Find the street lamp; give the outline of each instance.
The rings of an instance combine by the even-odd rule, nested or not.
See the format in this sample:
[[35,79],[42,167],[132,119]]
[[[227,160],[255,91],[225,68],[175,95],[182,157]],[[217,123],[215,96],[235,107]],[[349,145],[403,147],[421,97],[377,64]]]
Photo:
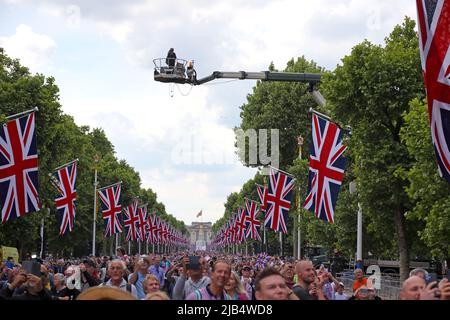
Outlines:
[[96,154],[94,157],[95,178],[94,179],[94,202],[93,221],[93,231],[92,250],[92,255],[95,256],[96,248],[95,248],[96,228],[96,217],[97,203],[96,199],[97,193],[97,184],[98,186],[97,177],[97,165],[100,159],[100,157]]
[[[297,209],[298,211],[298,217],[297,236],[297,258],[301,260],[301,221],[300,202]],[[298,136],[297,138],[297,142],[299,147],[299,154],[298,159],[302,159],[302,148],[304,140],[302,136]],[[299,186],[298,193],[298,201],[300,201],[300,188]]]
[[[358,200],[358,204],[357,225],[357,244],[356,257],[356,261],[361,260],[362,262],[362,210],[361,205]],[[349,186],[349,188],[350,194],[354,194],[357,192],[356,183],[355,181],[352,181]]]

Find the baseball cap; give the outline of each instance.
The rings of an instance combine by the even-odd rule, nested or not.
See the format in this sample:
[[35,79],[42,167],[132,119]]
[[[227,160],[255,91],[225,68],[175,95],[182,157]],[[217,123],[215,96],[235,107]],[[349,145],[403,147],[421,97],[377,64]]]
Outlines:
[[339,285],[343,287],[345,287],[344,283],[343,282],[339,282]]

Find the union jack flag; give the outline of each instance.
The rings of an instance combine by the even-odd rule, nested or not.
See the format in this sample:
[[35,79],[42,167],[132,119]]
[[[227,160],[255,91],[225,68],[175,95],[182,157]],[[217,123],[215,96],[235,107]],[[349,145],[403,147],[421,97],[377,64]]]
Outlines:
[[156,215],[154,212],[152,216],[149,215],[147,219],[147,241],[151,243],[155,243],[157,242],[156,235]]
[[21,217],[30,212],[39,211],[40,207],[40,203],[38,195],[38,161],[35,124],[35,112],[7,122],[0,131],[0,201],[3,225],[9,220]]
[[267,201],[266,203],[267,195],[267,191],[268,191],[267,187],[257,184],[256,183],[257,191],[261,204],[261,211],[264,212],[266,211]]
[[147,228],[147,209],[146,205],[145,205],[138,208],[138,220],[139,218],[138,225],[139,232],[138,235],[138,239],[144,241],[146,240]]
[[265,226],[269,227],[273,230],[280,232],[287,233],[286,221],[291,202],[292,191],[294,187],[295,179],[281,172],[271,169],[271,174],[269,178],[270,181],[265,201],[266,203]]
[[74,227],[74,223],[76,204],[76,198],[77,194],[76,189],[77,167],[77,161],[73,161],[59,169],[52,175],[52,180],[61,195],[55,198],[55,204],[57,211],[60,224],[60,235],[65,235],[67,231],[71,232]]
[[160,243],[162,239],[161,238],[162,227],[161,223],[162,223],[161,219],[157,216],[155,218],[155,235],[156,243]]
[[422,68],[427,92],[428,110],[432,139],[438,164],[440,174],[450,183],[450,0],[416,0],[418,12],[419,42]]
[[312,120],[312,146],[310,154],[310,159],[308,189],[307,196],[304,204],[304,208],[315,213],[316,217],[333,224],[334,218],[334,210],[341,184],[344,177],[345,165],[345,160],[343,154],[347,147],[343,145],[342,140],[344,132],[335,124],[313,113]]
[[138,201],[134,200],[130,205],[125,208],[124,212],[125,218],[123,222],[124,226],[129,229],[128,230],[126,238],[126,242],[131,240],[135,241],[139,238],[140,239],[141,238],[140,234],[140,230],[136,224],[139,222],[139,219],[137,211]]
[[248,199],[245,199],[246,211],[245,218],[246,224],[247,222],[246,238],[250,238],[254,240],[258,240],[261,241],[261,238],[259,234],[259,229],[261,224],[259,220],[257,218],[259,211],[258,211],[256,202],[252,201]]
[[246,210],[242,209],[243,208],[238,208],[238,212],[236,221],[237,229],[237,234],[236,239],[237,243],[242,243],[244,240],[246,233]]
[[122,208],[120,202],[121,187],[121,183],[117,183],[109,187],[106,187],[98,190],[98,193],[100,201],[103,219],[104,219],[105,233],[105,237],[108,237],[118,233],[122,233],[122,227],[118,216],[121,212]]

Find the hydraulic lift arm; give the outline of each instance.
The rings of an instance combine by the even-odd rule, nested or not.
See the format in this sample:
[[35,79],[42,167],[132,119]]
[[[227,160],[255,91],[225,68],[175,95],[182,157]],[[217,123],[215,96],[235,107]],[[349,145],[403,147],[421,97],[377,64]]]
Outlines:
[[192,85],[200,85],[216,79],[238,79],[243,80],[247,79],[251,80],[272,81],[292,82],[309,83],[309,91],[318,105],[322,106],[325,104],[325,100],[318,90],[315,89],[315,85],[320,82],[321,76],[320,74],[306,73],[280,72],[263,71],[261,72],[247,72],[243,71],[233,72],[228,72],[214,71],[211,75],[192,81]]

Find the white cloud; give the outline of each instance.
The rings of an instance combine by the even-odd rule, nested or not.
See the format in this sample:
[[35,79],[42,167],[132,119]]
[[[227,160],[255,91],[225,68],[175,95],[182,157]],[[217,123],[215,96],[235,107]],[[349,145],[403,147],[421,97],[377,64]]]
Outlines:
[[48,63],[56,48],[56,43],[50,36],[35,33],[29,25],[21,24],[16,28],[16,32],[14,35],[7,37],[0,37],[0,47],[4,48],[9,56],[20,59],[22,64],[28,66],[33,71],[35,71]]

